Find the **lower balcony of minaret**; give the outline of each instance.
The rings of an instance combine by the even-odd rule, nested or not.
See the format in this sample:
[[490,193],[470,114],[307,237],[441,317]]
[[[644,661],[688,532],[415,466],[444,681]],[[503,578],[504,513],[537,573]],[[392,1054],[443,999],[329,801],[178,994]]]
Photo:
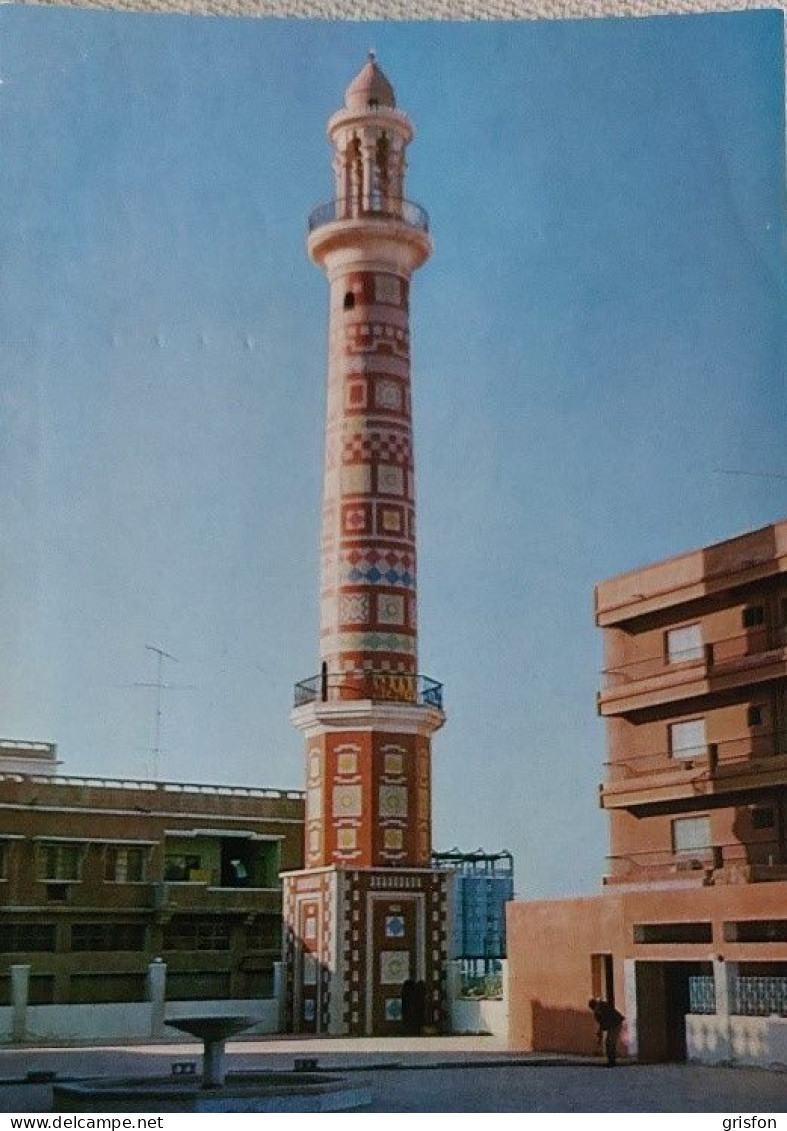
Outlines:
[[314,728],[351,729],[356,726],[395,726],[414,733],[431,734],[440,728],[445,720],[443,705],[443,684],[424,675],[386,671],[363,670],[332,673],[325,671],[295,684],[293,709],[291,719],[296,728],[307,734]]

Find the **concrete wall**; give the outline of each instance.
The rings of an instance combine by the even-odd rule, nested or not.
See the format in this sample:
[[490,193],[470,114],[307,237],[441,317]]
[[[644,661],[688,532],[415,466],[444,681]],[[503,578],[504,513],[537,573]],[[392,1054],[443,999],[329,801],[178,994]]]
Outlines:
[[147,1002],[50,1005],[29,1005],[30,967],[16,964],[10,969],[12,1005],[0,1008],[0,1043],[38,1042],[56,1040],[76,1040],[85,1041],[131,1039],[182,1038],[181,1032],[166,1027],[165,1018],[223,1015],[244,1016],[257,1021],[247,1032],[249,1036],[281,1032],[281,994],[283,985],[280,967],[276,972],[277,996],[267,999],[232,999],[167,1002],[166,997],[166,964],[157,961],[149,967],[147,983]]
[[505,1039],[508,1032],[508,1009],[506,1001],[498,999],[460,998],[451,1002],[451,1029],[454,1034],[470,1034],[487,1033]]
[[746,1065],[774,1069],[787,1070],[787,1018],[775,1016],[767,1017],[758,1017],[707,1015],[687,1015],[686,1020],[687,1050],[688,1059],[694,1063]]
[[[608,892],[600,896],[555,901],[513,902],[507,905],[508,924],[509,1042],[512,1049],[596,1053],[595,1026],[586,1003],[594,991],[591,975],[591,955],[605,952],[613,956],[615,1004],[627,1017],[622,1043],[634,1053],[637,1035],[636,979],[625,971],[635,963],[711,962],[732,971],[735,963],[787,962],[787,944],[778,942],[744,943],[725,939],[724,922],[782,919],[787,902],[787,882],[701,887],[688,890],[653,889],[644,891]],[[711,941],[703,943],[663,944],[635,942],[634,925],[706,921],[711,926]],[[640,1019],[640,1028],[653,1021],[653,1013]],[[758,1019],[730,1017],[734,1024]],[[722,991],[722,976],[718,973],[717,1000]]]

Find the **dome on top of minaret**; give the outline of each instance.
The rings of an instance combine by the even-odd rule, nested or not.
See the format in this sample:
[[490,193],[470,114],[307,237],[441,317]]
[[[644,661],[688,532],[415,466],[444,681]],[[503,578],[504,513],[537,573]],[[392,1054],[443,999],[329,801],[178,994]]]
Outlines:
[[370,51],[368,61],[346,89],[345,96],[346,109],[353,111],[375,110],[379,107],[395,108],[396,104],[395,95],[392,85],[377,64],[374,52]]

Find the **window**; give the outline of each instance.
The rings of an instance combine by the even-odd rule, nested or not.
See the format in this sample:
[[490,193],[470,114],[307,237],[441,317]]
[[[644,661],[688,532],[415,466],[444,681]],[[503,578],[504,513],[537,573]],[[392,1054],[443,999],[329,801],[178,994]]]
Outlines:
[[228,950],[230,945],[230,923],[222,918],[176,918],[165,926],[163,938],[163,950],[205,951],[214,950],[220,951]]
[[201,859],[199,855],[193,854],[173,854],[167,853],[165,857],[164,876],[165,881],[174,882],[194,882],[194,874],[201,872]]
[[144,878],[146,855],[146,849],[141,847],[133,847],[108,845],[106,850],[104,879],[109,882],[123,883],[128,882],[141,882]]
[[750,920],[727,922],[723,924],[724,940],[730,942],[787,942],[787,919],[776,919],[772,920]]
[[678,663],[702,658],[704,653],[701,627],[700,623],[670,630],[666,634],[666,654],[668,663]]
[[751,824],[753,829],[773,829],[775,826],[775,816],[774,809],[769,806],[756,806],[751,809]]
[[55,924],[21,923],[7,923],[3,929],[0,947],[2,951],[12,953],[33,952],[37,951],[46,952],[53,952],[55,948]]
[[344,298],[343,306],[345,310],[349,310],[354,309],[355,305],[355,295],[353,291],[346,291]]
[[705,754],[707,749],[706,740],[705,720],[703,716],[702,718],[674,723],[669,726],[669,743],[671,756],[675,758],[688,758],[697,757]]
[[700,943],[710,943],[712,939],[712,924],[708,922],[678,922],[676,923],[639,924],[633,925],[633,938],[635,943],[648,944]]
[[712,847],[710,822],[710,817],[704,815],[703,817],[681,818],[673,820],[672,827],[673,848],[675,853],[704,853]]
[[71,951],[144,951],[146,939],[146,930],[144,924],[128,923],[74,923],[71,929]]
[[752,727],[761,726],[763,723],[763,708],[759,705],[749,705],[747,713],[747,726]]
[[37,857],[37,876],[38,880],[57,881],[78,881],[80,877],[82,853],[82,845],[75,843],[51,842],[38,845]]
[[743,609],[742,618],[743,628],[751,628],[763,625],[765,618],[765,613],[764,606],[760,605],[748,606]]

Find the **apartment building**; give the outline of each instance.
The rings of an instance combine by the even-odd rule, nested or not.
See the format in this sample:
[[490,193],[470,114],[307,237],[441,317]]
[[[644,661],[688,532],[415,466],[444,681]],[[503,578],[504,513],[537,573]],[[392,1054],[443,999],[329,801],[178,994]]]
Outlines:
[[[520,1046],[592,1050],[592,1019],[582,1011],[590,994],[612,998],[628,1018],[628,1049],[643,1059],[734,1058],[735,1035],[770,1016],[787,1015],[787,522],[783,522],[601,582],[595,590],[596,622],[604,634],[604,668],[597,706],[607,728],[607,763],[598,798],[609,819],[609,852],[601,897],[510,905],[509,932],[513,1035]],[[765,1057],[769,1039],[757,1030]],[[779,1035],[787,1041],[787,1019]]]

